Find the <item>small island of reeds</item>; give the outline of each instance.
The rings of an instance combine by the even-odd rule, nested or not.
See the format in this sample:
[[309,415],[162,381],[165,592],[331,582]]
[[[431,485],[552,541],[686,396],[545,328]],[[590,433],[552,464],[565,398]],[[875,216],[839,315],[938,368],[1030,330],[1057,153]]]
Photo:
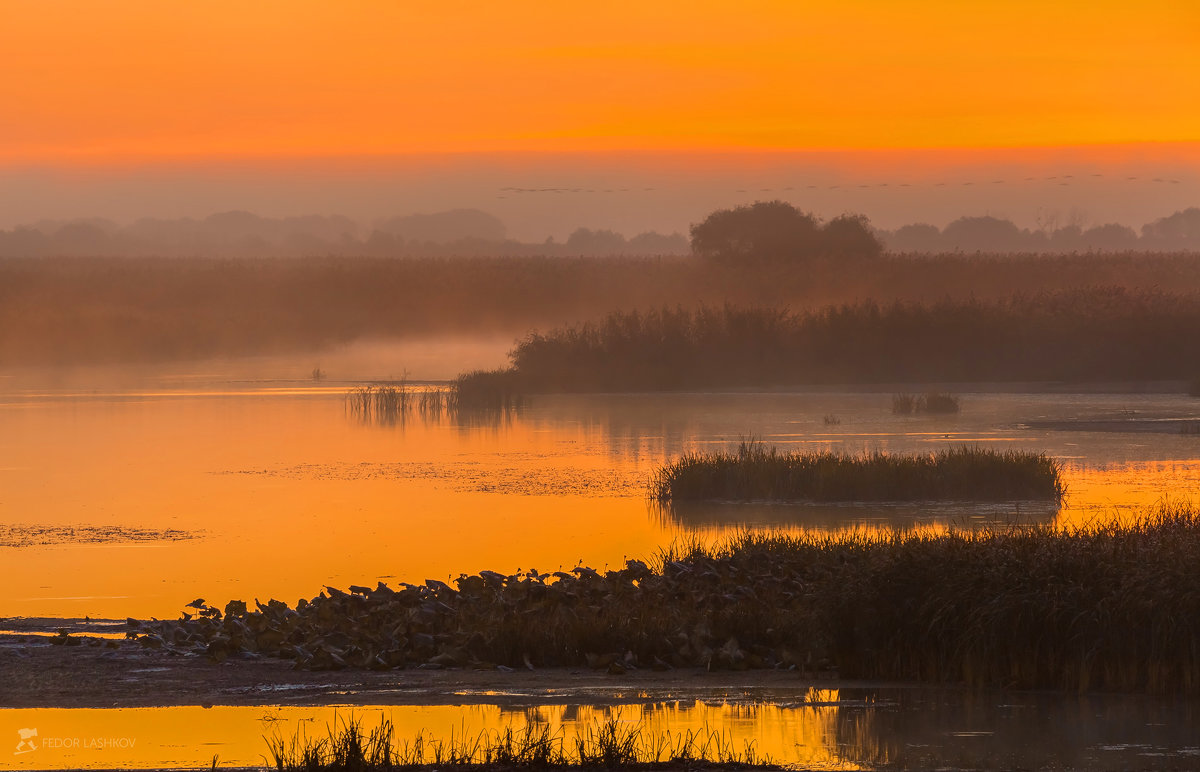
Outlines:
[[948,393],[931,391],[921,395],[914,395],[903,392],[894,394],[892,398],[892,412],[897,415],[924,414],[956,414],[960,412],[960,400],[958,396]]
[[742,442],[735,450],[685,454],[660,469],[650,483],[652,497],[663,502],[709,500],[842,501],[960,501],[1061,500],[1065,493],[1057,462],[1044,454],[1021,451],[999,451],[974,447],[949,448],[933,454],[891,454],[880,452],[853,455],[835,452],[784,451],[755,442]]

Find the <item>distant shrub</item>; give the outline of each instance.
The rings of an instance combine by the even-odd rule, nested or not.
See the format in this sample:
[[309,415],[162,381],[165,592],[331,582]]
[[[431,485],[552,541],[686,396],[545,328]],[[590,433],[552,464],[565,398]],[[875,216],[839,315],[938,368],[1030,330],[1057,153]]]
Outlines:
[[958,396],[947,393],[929,392],[918,399],[917,412],[936,414],[957,414],[960,410],[960,401]]
[[751,260],[787,261],[824,255],[844,258],[859,257],[878,257],[882,252],[882,244],[874,234],[866,217],[861,215],[842,215],[822,225],[813,215],[803,212],[786,202],[777,200],[715,211],[691,228],[692,251],[703,257],[742,261]]

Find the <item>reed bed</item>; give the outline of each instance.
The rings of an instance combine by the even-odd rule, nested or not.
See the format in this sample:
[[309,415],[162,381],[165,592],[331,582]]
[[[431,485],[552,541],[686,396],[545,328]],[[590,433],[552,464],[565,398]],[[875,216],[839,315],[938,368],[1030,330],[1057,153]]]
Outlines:
[[398,739],[391,723],[384,719],[378,727],[364,731],[360,720],[351,717],[329,726],[325,737],[310,737],[300,732],[288,739],[278,735],[266,737],[271,766],[282,772],[323,772],[330,769],[349,772],[381,772],[387,770],[455,768],[464,770],[485,769],[648,769],[680,767],[780,769],[767,758],[759,755],[751,741],[738,746],[727,735],[710,730],[649,735],[640,725],[625,725],[614,719],[593,724],[569,739],[545,726],[526,725],[522,730],[507,729],[481,733],[477,736],[434,739],[420,733],[410,741]]
[[703,668],[710,669],[778,668],[855,678],[896,679],[1026,688],[1138,691],[1200,695],[1200,509],[1186,505],[1164,506],[1135,518],[1068,528],[1037,526],[992,531],[742,534],[718,546],[677,545],[659,555],[653,566],[635,559],[605,572],[579,566],[570,571],[463,574],[451,585],[432,579],[420,585],[332,588],[298,604],[229,602],[223,610],[196,600],[179,621],[131,621],[128,636],[150,649],[206,656],[214,662],[240,656],[287,658],[300,669],[587,666],[619,675],[635,669]]
[[[511,353],[512,376],[522,379],[530,391],[623,391],[861,383],[1151,380],[1177,380],[1192,377],[1191,363],[1200,357],[1200,342],[1186,332],[1200,325],[1200,298],[1102,288],[1020,296],[993,302],[945,300],[929,304],[863,302],[796,313],[780,307],[682,307],[613,313],[594,321],[525,336]],[[956,413],[959,406],[955,395],[932,392],[921,395],[896,395],[895,412]]]
[[831,452],[783,451],[753,441],[741,443],[733,452],[688,453],[659,469],[650,484],[651,496],[661,502],[709,500],[850,501],[923,501],[946,500],[981,501],[1038,500],[1061,501],[1065,493],[1057,462],[1045,454],[963,447],[922,455],[887,454],[880,452],[853,455]]

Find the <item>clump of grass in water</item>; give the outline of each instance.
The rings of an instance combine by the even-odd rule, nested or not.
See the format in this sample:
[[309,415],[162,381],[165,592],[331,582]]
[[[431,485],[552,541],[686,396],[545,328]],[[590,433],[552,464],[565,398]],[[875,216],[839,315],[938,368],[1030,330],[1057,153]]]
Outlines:
[[459,375],[447,388],[410,388],[406,379],[393,384],[355,387],[346,394],[347,411],[362,420],[387,425],[401,423],[415,413],[425,420],[436,421],[444,416],[457,419],[508,415],[524,406],[524,397],[512,387],[512,377],[505,371],[479,372]]
[[680,734],[647,735],[639,725],[624,725],[614,719],[590,726],[567,743],[562,733],[552,733],[548,727],[528,725],[518,732],[511,729],[482,733],[473,738],[455,738],[433,741],[420,734],[411,741],[398,742],[391,722],[383,719],[379,726],[364,733],[360,720],[351,717],[329,727],[327,737],[309,738],[300,732],[288,740],[277,735],[265,738],[273,767],[281,772],[317,772],[339,770],[368,772],[418,768],[514,768],[539,769],[588,768],[620,769],[676,764],[780,769],[764,757],[760,757],[750,741],[739,749],[730,738],[717,732],[690,731]]
[[960,410],[960,400],[958,396],[948,393],[930,391],[922,395],[914,395],[906,393],[897,393],[892,396],[892,413],[899,415],[909,415],[915,413],[940,414],[957,414]]
[[415,404],[415,393],[409,389],[406,379],[396,383],[352,388],[347,395],[347,407],[350,412],[365,421],[372,421],[384,424],[392,424],[403,420]]
[[936,392],[928,392],[918,400],[917,412],[933,414],[957,414],[960,410],[960,398],[953,394]]
[[1057,463],[1045,454],[963,447],[926,455],[908,455],[877,453],[854,455],[831,452],[787,452],[752,441],[742,442],[734,452],[688,453],[658,470],[650,485],[651,496],[660,501],[711,500],[908,501],[933,500],[994,501],[1017,500],[1061,500],[1065,494]]

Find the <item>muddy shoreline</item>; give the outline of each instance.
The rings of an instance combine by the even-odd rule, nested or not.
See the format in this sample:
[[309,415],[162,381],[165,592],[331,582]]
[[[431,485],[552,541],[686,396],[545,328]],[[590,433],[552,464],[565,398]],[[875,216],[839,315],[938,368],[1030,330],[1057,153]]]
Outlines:
[[684,696],[690,699],[722,699],[753,694],[793,701],[811,687],[836,688],[855,684],[782,670],[711,672],[692,668],[667,671],[631,670],[619,676],[585,668],[548,668],[532,670],[407,669],[378,672],[355,670],[315,672],[294,669],[290,661],[275,659],[230,659],[218,665],[198,656],[179,656],[114,640],[111,647],[85,642],[76,646],[52,645],[48,637],[0,633],[0,708],[118,708],[177,706],[332,705],[434,705],[480,703],[507,705],[551,704],[580,701],[603,704],[641,700],[649,702]]

